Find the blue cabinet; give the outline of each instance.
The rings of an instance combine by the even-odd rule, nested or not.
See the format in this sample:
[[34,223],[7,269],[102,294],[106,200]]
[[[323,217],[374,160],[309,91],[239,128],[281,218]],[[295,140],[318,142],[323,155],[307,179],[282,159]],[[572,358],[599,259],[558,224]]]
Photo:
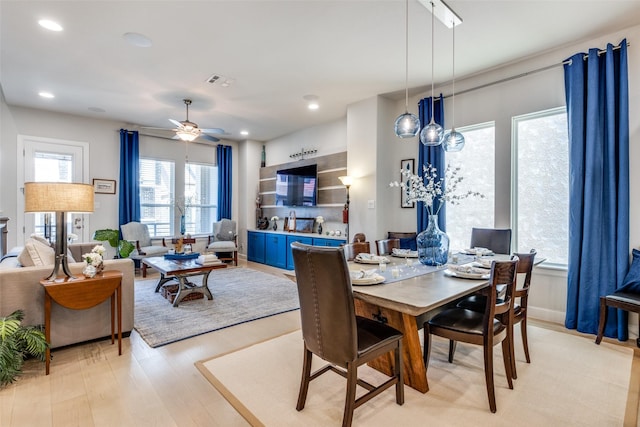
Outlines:
[[286,255],[287,245],[287,236],[282,234],[268,233],[265,238],[265,258],[266,264],[283,269],[287,267],[287,259]]
[[344,240],[333,239],[319,238],[313,238],[313,246],[317,246],[339,247],[347,242]]
[[291,248],[291,244],[295,242],[299,242],[304,244],[311,245],[313,244],[313,238],[309,237],[293,235],[287,236],[286,251],[286,268],[290,270],[294,270],[294,265],[293,261]]
[[247,248],[247,259],[253,262],[264,263],[266,262],[265,255],[265,238],[266,234],[262,233],[249,231],[248,233]]

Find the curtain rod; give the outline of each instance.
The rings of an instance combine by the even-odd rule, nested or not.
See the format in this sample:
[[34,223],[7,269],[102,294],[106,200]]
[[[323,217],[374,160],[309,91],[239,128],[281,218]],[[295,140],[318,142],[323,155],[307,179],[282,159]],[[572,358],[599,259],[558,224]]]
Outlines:
[[[471,88],[455,93],[456,96],[495,85],[528,76],[529,75],[534,74],[571,63],[571,60],[567,60],[560,63],[554,64],[536,69],[516,75],[508,77]],[[602,49],[598,51],[598,55],[606,53],[606,49]],[[620,45],[612,47],[614,51],[620,49]],[[444,99],[449,98],[453,96],[453,94],[443,96]],[[586,53],[583,57],[583,60],[589,59]],[[630,42],[627,42],[627,47],[630,46]]]

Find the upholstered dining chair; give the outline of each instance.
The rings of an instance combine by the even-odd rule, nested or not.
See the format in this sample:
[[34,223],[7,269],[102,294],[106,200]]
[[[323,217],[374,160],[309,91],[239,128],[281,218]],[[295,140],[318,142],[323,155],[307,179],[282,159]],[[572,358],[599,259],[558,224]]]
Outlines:
[[386,234],[388,239],[400,239],[400,248],[402,249],[417,250],[417,242],[416,244],[417,232],[396,232],[390,231]]
[[370,253],[370,242],[357,242],[355,243],[345,244],[341,246],[343,248],[345,257],[347,261],[351,261],[355,259],[356,256],[360,253]]
[[[120,226],[123,239],[135,244],[135,250],[130,254],[129,258],[133,259],[136,264],[140,264],[143,278],[146,277],[147,269],[147,265],[140,261],[144,258],[158,256],[162,256],[168,252],[164,238],[151,238],[149,233],[148,226],[139,222],[130,222]],[[154,240],[162,243],[160,244],[153,244]]]
[[[518,259],[517,275],[525,275],[521,287],[516,283],[516,288],[514,294],[514,301],[512,313],[505,315],[500,320],[504,323],[509,325],[509,336],[513,378],[517,380],[517,373],[515,361],[515,347],[513,329],[518,322],[521,326],[521,333],[526,362],[530,364],[530,357],[528,345],[527,330],[527,317],[528,295],[531,284],[531,280],[534,263],[537,252],[534,248],[528,253],[514,253],[511,259]],[[457,303],[457,307],[469,309],[474,311],[483,312],[485,308],[486,301],[486,297],[482,295],[477,294],[468,297]],[[452,362],[454,350],[452,348],[449,357]],[[499,299],[504,290],[499,289],[498,298]],[[505,316],[511,316],[509,319]]]
[[236,221],[224,218],[219,221],[213,223],[213,232],[208,238],[207,250],[208,249],[218,254],[218,258],[223,261],[233,261],[234,265],[238,265],[237,232]]
[[511,229],[500,229],[478,228],[472,228],[470,246],[471,248],[480,247],[489,249],[495,253],[500,254],[511,254]]
[[[354,409],[358,407],[388,388],[395,386],[396,402],[399,406],[404,403],[403,372],[401,359],[402,347],[402,333],[383,323],[356,315],[349,271],[342,247],[323,247],[306,245],[296,242],[291,245],[300,305],[301,324],[304,352],[303,369],[296,409],[300,411],[304,408],[310,383],[313,379],[330,370],[344,376],[347,380],[345,403],[342,426],[351,426]],[[394,375],[380,385],[375,386],[357,378],[357,368],[362,365],[381,356],[393,358]],[[330,364],[312,373],[311,368],[313,354]],[[356,385],[364,387],[369,392],[356,399]]]
[[400,248],[400,239],[382,239],[375,241],[376,245],[377,253],[379,256],[392,254],[394,248]]
[[[514,259],[509,261],[500,261],[492,263],[489,285],[486,289],[485,308],[484,313],[457,307],[446,309],[436,315],[424,323],[424,350],[423,354],[425,366],[428,368],[431,349],[432,335],[436,335],[450,340],[450,346],[454,346],[456,342],[461,342],[483,346],[484,350],[484,363],[485,379],[490,409],[492,413],[496,412],[493,359],[493,349],[498,343],[502,343],[502,351],[507,380],[509,388],[513,389],[511,354],[508,336],[508,325],[497,319],[501,315],[507,314],[512,310],[518,260]],[[505,299],[497,299],[497,287],[502,284],[506,285]]]

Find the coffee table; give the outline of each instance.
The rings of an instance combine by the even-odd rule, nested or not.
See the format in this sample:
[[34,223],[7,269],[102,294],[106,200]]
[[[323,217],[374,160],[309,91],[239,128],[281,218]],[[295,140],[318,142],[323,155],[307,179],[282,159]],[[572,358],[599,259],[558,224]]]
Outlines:
[[[199,292],[206,296],[208,300],[212,300],[213,297],[207,285],[209,275],[212,270],[228,267],[225,263],[206,265],[200,265],[194,259],[186,260],[172,260],[161,257],[149,257],[141,260],[144,264],[155,269],[160,272],[161,277],[154,291],[158,293],[163,284],[176,279],[178,283],[178,292],[173,302],[173,307],[177,307],[180,302],[188,295],[192,293]],[[191,282],[187,279],[194,276],[203,276],[201,285]]]

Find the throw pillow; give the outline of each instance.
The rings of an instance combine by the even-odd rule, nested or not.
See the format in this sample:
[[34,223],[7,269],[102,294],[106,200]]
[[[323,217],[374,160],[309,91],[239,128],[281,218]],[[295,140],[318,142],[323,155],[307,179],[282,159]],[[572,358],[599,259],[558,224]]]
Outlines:
[[631,266],[629,270],[624,279],[622,286],[615,291],[620,292],[635,293],[640,294],[640,250],[634,249],[633,248],[632,253],[633,258]]
[[230,231],[226,234],[222,233],[218,233],[216,236],[216,240],[221,241],[233,241],[234,239],[234,235],[232,231]]
[[417,251],[417,247],[416,238],[400,238],[400,248],[403,249],[408,249],[412,251]]
[[34,239],[28,239],[25,243],[25,247],[18,257],[18,260],[23,267],[34,266],[39,266],[54,265],[55,261],[55,250],[48,245]]

